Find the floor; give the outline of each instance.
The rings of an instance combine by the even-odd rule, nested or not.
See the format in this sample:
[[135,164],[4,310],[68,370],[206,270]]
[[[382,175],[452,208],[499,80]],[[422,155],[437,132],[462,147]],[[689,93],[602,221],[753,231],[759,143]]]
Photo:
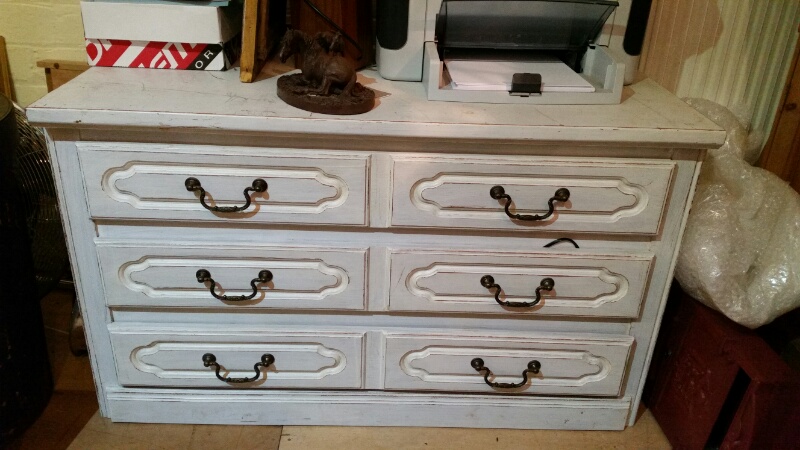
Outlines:
[[99,415],[88,357],[75,357],[69,350],[68,335],[72,299],[68,292],[56,291],[43,299],[42,307],[55,385],[53,397],[38,421],[8,449],[55,450],[173,449],[232,450],[309,450],[339,449],[398,450],[423,449],[498,450],[536,447],[544,449],[640,449],[655,450],[672,448],[649,411],[642,411],[636,425],[620,432],[483,429],[458,429],[379,427],[235,426],[136,424],[113,423]]

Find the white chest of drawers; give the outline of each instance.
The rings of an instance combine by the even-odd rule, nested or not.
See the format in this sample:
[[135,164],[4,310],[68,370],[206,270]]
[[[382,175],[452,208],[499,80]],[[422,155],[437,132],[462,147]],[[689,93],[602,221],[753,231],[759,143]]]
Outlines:
[[[421,84],[385,82],[367,71],[365,81],[382,95],[377,109],[355,117],[320,116],[290,108],[275,97],[275,79],[249,85],[237,83],[236,73],[93,69],[31,106],[28,116],[47,130],[102,413],[116,421],[222,423],[496,427],[505,428],[620,429],[634,421],[692,191],[704,150],[719,146],[725,138],[722,130],[656,85],[645,80],[628,88],[620,106],[543,106],[427,103]],[[539,221],[518,220],[505,213],[506,198],[489,195],[497,185],[513,200],[508,214],[544,215],[552,203],[554,213]],[[569,189],[569,199],[551,200],[559,189]],[[227,212],[212,209],[248,205],[243,211]]]

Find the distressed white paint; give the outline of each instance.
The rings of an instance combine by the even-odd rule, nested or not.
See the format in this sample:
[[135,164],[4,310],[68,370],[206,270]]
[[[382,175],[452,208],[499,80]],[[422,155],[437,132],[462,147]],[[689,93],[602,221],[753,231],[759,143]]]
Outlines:
[[[524,337],[490,334],[450,335],[386,333],[386,387],[390,389],[497,392],[560,395],[618,395],[628,356],[633,340],[630,336],[575,335],[568,337],[533,336]],[[471,365],[472,358],[481,358],[494,375],[489,381],[505,383],[518,383],[522,381],[522,374],[531,360],[539,361],[541,365],[540,374],[529,375],[528,383],[519,388],[504,389],[488,386],[483,378]]]
[[394,392],[277,391],[193,390],[176,391],[145,389],[128,390],[116,388],[108,390],[111,414],[120,421],[152,423],[215,423],[244,425],[249,424],[354,426],[370,423],[379,427],[402,423],[408,426],[478,428],[527,428],[591,430],[622,429],[630,404],[630,399],[590,399],[555,397],[492,395],[425,394]]
[[[716,125],[649,79],[624,88],[621,105],[499,105],[476,103],[431,102],[426,99],[422,83],[387,82],[371,71],[362,71],[360,80],[381,94],[378,107],[365,114],[356,116],[333,116],[310,113],[288,106],[277,97],[276,77],[253,83],[239,83],[236,70],[209,74],[198,71],[165,71],[156,75],[135,70],[95,67],[32,105],[28,113],[29,120],[41,124],[95,127],[99,126],[114,127],[120,132],[129,127],[181,129],[196,134],[202,130],[219,132],[228,135],[239,132],[300,134],[328,141],[334,136],[458,139],[520,140],[532,142],[598,142],[709,148],[717,146],[725,134]],[[280,147],[281,141],[262,141],[259,146]]]
[[[86,187],[92,216],[96,218],[110,218],[259,222],[284,223],[320,223],[361,225],[366,223],[366,182],[368,159],[367,155],[341,154],[325,157],[316,152],[292,150],[289,158],[286,149],[253,149],[229,147],[151,145],[149,144],[109,143],[78,143],[82,168],[86,175]],[[241,213],[228,214],[209,211],[200,203],[199,193],[187,190],[184,183],[188,177],[198,178],[206,192],[206,203],[210,206],[243,206],[246,202],[242,191],[259,178],[267,182],[268,190],[262,193],[250,192],[251,205]]]
[[[155,244],[99,241],[97,248],[108,304],[114,306],[178,307],[269,308],[334,309],[365,309],[367,249],[293,248],[283,246],[194,244],[186,243],[168,248]],[[257,285],[257,292],[253,300],[230,302],[220,301],[210,294],[210,283],[198,283],[195,273],[201,269],[208,270],[215,282],[214,290],[218,295],[239,296],[253,294],[250,283],[261,270],[268,270],[274,275],[270,282]]]
[[[359,117],[328,117],[301,113],[264,94],[274,81],[245,85],[225,75],[93,69],[37,104],[30,112],[38,120],[49,123],[50,147],[78,292],[84,312],[101,412],[114,420],[152,422],[442,426],[528,428],[620,429],[634,418],[674,265],[675,256],[703,150],[722,144],[725,133],[651,82],[635,84],[622,104],[602,107],[533,107],[428,103],[419,85],[378,81],[373,86],[390,93],[372,113]],[[452,219],[438,224],[432,212],[417,208],[420,197],[461,208],[474,199],[480,210],[504,218],[500,204],[483,204],[490,188],[488,177],[507,178],[529,190],[551,181],[579,180],[590,187],[602,182],[610,186],[576,198],[590,220],[571,222],[561,213],[545,228],[487,227],[485,219]],[[288,210],[241,219],[180,206],[186,167],[213,171],[213,195],[234,202],[259,169],[291,184],[299,172],[318,174],[287,190]],[[463,278],[478,269],[494,269],[512,296],[528,288],[528,279],[550,274],[558,278],[556,292],[589,306],[546,306],[529,314],[490,310],[494,298],[472,305]],[[527,357],[543,358],[543,376],[524,393],[493,392],[465,362],[473,353],[509,382]],[[226,292],[242,294],[261,266],[276,273],[273,284],[261,287],[255,304],[231,305],[212,300],[193,276],[198,267],[208,269]],[[228,386],[200,363],[203,352],[219,351],[218,361],[235,376],[244,376],[264,352],[275,352],[277,372],[265,371],[266,379],[254,386]],[[442,175],[472,180],[464,189],[425,189],[413,204],[413,184]],[[430,309],[409,286],[454,298],[464,292],[467,301]],[[574,237],[582,249],[541,247],[560,236]],[[458,371],[451,371],[446,348],[460,348]],[[145,208],[112,197],[132,196],[156,203]],[[149,168],[127,178],[113,175],[134,167]],[[327,203],[335,206],[311,212],[306,205]],[[417,222],[396,222],[400,210]],[[440,277],[447,271],[465,273],[447,281]],[[412,295],[402,307],[403,288]],[[573,396],[548,398],[547,392]]]
[[[564,253],[561,246],[559,251],[535,253],[459,252],[408,251],[391,249],[389,311],[474,312],[517,316],[522,314],[615,317],[637,317],[649,278],[653,255],[643,254],[627,254],[611,256],[580,252]],[[541,291],[541,301],[534,307],[505,307],[497,304],[493,290],[487,290],[479,281],[485,275],[491,275],[502,288],[501,301],[534,302],[534,291],[545,277],[551,278],[556,283],[552,291]]]
[[[394,158],[393,207],[392,224],[399,226],[502,229],[520,231],[576,231],[585,232],[653,234],[658,232],[674,169],[673,162],[634,159],[611,161],[593,160],[589,162],[582,158],[542,158],[498,156],[473,156],[457,158],[433,157],[429,155],[405,155]],[[502,186],[513,201],[512,214],[546,214],[549,200],[559,188],[569,188],[570,196],[568,202],[555,202],[552,217],[539,221],[520,221],[510,219],[503,210],[506,200],[495,200],[489,194],[494,185]]]
[[[129,325],[111,324],[109,328],[120,384],[124,386],[157,386],[228,388],[360,388],[362,384],[362,358],[363,334],[339,332],[286,330],[279,331],[254,328],[230,327],[214,332],[188,326],[172,329],[164,327],[150,328],[145,324]],[[272,354],[276,360],[269,367],[260,369],[258,379],[250,383],[228,383],[217,379],[213,369],[204,367],[203,355],[207,353],[213,353],[222,368],[220,376],[234,378],[255,376],[254,364],[260,361],[264,353]]]

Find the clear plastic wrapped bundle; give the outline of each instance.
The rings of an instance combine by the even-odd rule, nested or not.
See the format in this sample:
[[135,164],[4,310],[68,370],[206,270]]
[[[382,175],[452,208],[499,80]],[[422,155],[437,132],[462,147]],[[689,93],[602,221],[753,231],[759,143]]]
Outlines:
[[780,315],[800,306],[800,196],[785,182],[770,172],[750,165],[744,159],[753,160],[757,154],[749,144],[747,130],[732,113],[718,104],[703,99],[688,99],[688,103],[726,130],[728,134],[725,144],[720,148],[709,152],[702,168],[679,255],[675,275],[681,286],[688,294],[744,326],[755,328],[770,322]]

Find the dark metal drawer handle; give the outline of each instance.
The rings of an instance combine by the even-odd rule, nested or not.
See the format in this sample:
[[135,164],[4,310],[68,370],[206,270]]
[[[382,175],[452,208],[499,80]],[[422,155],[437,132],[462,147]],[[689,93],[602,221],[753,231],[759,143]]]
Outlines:
[[246,383],[256,381],[260,376],[261,373],[260,366],[265,368],[271,365],[276,361],[272,354],[263,354],[261,357],[261,361],[254,365],[255,375],[249,378],[248,377],[240,378],[222,377],[220,374],[221,367],[216,361],[215,355],[211,353],[205,353],[202,358],[205,367],[214,367],[216,376],[219,380],[230,383]]
[[260,193],[266,191],[268,187],[267,181],[259,178],[252,181],[252,186],[244,189],[245,204],[240,207],[233,206],[229,207],[210,206],[205,202],[206,192],[197,178],[190,177],[185,180],[185,186],[188,191],[198,191],[200,194],[199,200],[203,207],[209,211],[227,213],[245,211],[251,204],[252,198],[251,200],[250,192],[256,192]]
[[554,213],[554,201],[565,202],[570,198],[570,191],[565,188],[561,188],[557,189],[553,197],[548,200],[548,212],[543,215],[531,215],[513,214],[508,210],[512,202],[512,198],[506,193],[503,187],[498,185],[491,188],[490,193],[491,198],[498,200],[504,199],[506,201],[504,206],[505,212],[509,218],[517,220],[530,221],[538,221],[547,219]]
[[535,290],[535,299],[531,302],[515,302],[503,301],[499,299],[502,289],[500,285],[496,284],[494,278],[490,275],[485,275],[479,280],[482,286],[488,289],[496,289],[494,296],[497,303],[503,306],[514,307],[531,307],[537,305],[541,300],[541,291],[551,291],[555,285],[553,278],[544,278],[540,281],[540,285]]
[[492,374],[491,370],[487,367],[484,366],[484,361],[480,358],[473,358],[470,365],[478,372],[484,376],[484,380],[486,384],[492,387],[505,389],[518,388],[526,385],[529,379],[528,373],[535,374],[539,374],[541,367],[541,363],[537,360],[532,360],[527,364],[527,369],[522,372],[523,380],[519,383],[510,383],[490,382],[489,378]]
[[267,283],[273,279],[273,274],[268,270],[262,270],[258,273],[258,277],[253,279],[250,283],[253,293],[249,295],[233,296],[219,295],[215,292],[216,284],[209,271],[204,269],[201,269],[196,272],[196,276],[198,283],[204,284],[206,281],[211,283],[209,290],[213,297],[222,301],[244,301],[253,299],[257,295],[258,291],[257,283]]

